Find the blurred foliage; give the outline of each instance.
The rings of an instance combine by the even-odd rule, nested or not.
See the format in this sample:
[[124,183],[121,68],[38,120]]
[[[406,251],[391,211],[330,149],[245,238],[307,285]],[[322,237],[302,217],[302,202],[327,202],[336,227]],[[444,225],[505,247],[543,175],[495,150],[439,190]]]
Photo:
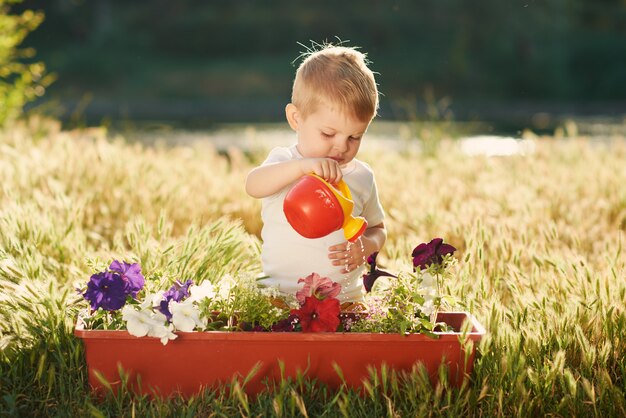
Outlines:
[[452,97],[455,103],[493,101],[604,101],[626,99],[626,0],[482,0],[471,2],[460,0],[381,1],[365,0],[358,2],[275,0],[271,2],[240,1],[162,0],[127,1],[116,0],[26,0],[21,7],[42,9],[46,14],[46,23],[26,41],[38,50],[50,69],[61,74],[52,91],[59,97],[79,98],[89,93],[95,98],[110,98],[119,105],[119,98],[143,99],[228,100],[278,99],[282,103],[289,97],[294,68],[290,63],[303,48],[297,42],[347,40],[369,54],[383,97],[383,104],[414,97],[422,97],[425,91],[433,91],[436,97]]
[[18,14],[11,14],[10,5],[20,2],[22,0],[0,0],[0,125],[19,116],[25,104],[44,94],[46,88],[51,82],[53,78],[49,75],[45,76],[45,65],[41,62],[32,62],[36,51],[32,48],[18,48],[28,34],[37,28],[42,22],[44,17],[43,13],[30,10],[25,10]]

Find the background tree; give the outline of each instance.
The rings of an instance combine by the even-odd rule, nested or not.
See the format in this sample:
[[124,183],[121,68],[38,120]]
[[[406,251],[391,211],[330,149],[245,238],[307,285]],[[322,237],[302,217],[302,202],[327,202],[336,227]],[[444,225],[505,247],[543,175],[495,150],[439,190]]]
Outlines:
[[46,87],[52,82],[53,76],[45,74],[45,65],[41,62],[34,62],[35,49],[31,48],[19,48],[25,37],[39,26],[45,17],[43,13],[30,10],[25,10],[18,14],[11,14],[11,4],[18,3],[22,0],[0,0],[0,125],[4,125],[8,121],[12,120],[20,116],[25,104],[44,94]]

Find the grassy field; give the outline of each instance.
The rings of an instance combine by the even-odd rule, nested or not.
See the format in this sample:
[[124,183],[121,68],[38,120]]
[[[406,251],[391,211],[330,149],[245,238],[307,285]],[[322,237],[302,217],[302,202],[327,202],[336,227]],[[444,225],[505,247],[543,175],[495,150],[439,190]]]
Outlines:
[[450,290],[487,328],[489,335],[481,342],[472,377],[462,388],[430,387],[417,373],[384,377],[363,397],[345,389],[335,393],[310,382],[289,382],[274,393],[250,400],[240,393],[206,392],[195,398],[154,401],[125,392],[101,401],[89,395],[82,345],[71,335],[79,300],[74,289],[88,279],[93,260],[139,258],[145,270],[215,278],[226,272],[259,270],[260,203],[246,196],[243,186],[246,173],[263,155],[247,156],[235,150],[221,156],[208,144],[168,148],[126,144],[123,138],[109,138],[102,129],[62,132],[56,123],[36,119],[0,132],[0,416],[451,416],[626,416],[626,256],[623,248],[626,235],[626,142],[623,137],[601,146],[593,146],[583,137],[562,141],[540,137],[534,155],[499,158],[467,157],[450,144],[443,144],[437,157],[395,152],[361,155],[375,170],[390,236],[379,261],[389,270],[410,268],[409,252],[417,244],[439,235],[459,249],[454,281],[449,283]]

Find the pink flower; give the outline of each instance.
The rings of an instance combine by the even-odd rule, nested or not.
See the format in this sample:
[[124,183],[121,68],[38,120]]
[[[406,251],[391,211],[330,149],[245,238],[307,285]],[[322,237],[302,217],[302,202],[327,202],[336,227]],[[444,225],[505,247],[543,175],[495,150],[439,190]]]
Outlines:
[[304,303],[299,310],[291,310],[291,314],[297,315],[303,332],[335,332],[340,323],[339,315],[340,311],[340,304],[338,299],[332,297],[321,300],[315,297],[306,297]]
[[326,277],[322,277],[316,273],[312,273],[312,274],[303,279],[304,278],[299,279],[297,283],[304,283],[303,288],[296,293],[296,297],[301,306],[305,303],[305,299],[312,296],[322,300],[326,298],[335,298],[341,292],[341,285]]

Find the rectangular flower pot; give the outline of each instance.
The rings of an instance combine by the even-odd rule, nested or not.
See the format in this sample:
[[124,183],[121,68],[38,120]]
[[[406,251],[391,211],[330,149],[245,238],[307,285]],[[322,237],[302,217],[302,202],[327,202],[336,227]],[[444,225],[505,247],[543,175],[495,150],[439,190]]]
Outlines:
[[[103,390],[103,385],[96,375],[96,371],[114,386],[120,382],[118,364],[128,374],[131,387],[138,392],[167,396],[177,393],[187,396],[195,394],[203,387],[217,387],[231,382],[234,376],[245,376],[259,363],[258,371],[245,387],[246,393],[255,394],[265,389],[264,380],[280,381],[281,375],[280,361],[284,364],[284,377],[295,377],[298,372],[336,388],[343,383],[333,364],[341,369],[346,384],[355,388],[362,387],[363,380],[368,378],[370,366],[379,370],[383,364],[394,370],[410,370],[415,363],[422,362],[432,379],[436,379],[438,367],[444,362],[449,368],[449,380],[452,385],[460,385],[465,375],[471,373],[477,344],[486,332],[481,324],[470,314],[462,312],[438,313],[437,321],[446,323],[459,331],[465,321],[470,321],[469,332],[437,333],[438,339],[419,334],[325,333],[217,332],[178,332],[178,338],[163,346],[159,339],[147,337],[137,338],[123,331],[86,330],[77,325],[75,333],[84,343],[89,374],[89,383],[95,391]],[[140,375],[141,387],[136,384]],[[467,346],[469,339],[474,343]]]

